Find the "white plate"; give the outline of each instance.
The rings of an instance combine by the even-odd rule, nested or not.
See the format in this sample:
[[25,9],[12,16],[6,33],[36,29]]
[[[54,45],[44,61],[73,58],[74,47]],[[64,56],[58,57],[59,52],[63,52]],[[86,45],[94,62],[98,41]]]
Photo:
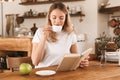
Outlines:
[[42,76],[48,76],[56,74],[56,72],[52,70],[39,70],[41,71],[36,71],[35,75],[36,74]]

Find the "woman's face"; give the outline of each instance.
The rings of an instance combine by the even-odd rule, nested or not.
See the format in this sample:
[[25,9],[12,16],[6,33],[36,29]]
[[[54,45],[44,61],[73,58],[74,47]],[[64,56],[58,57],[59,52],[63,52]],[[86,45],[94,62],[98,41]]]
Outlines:
[[59,9],[56,9],[52,11],[50,15],[50,20],[52,25],[59,26],[64,26],[65,19],[66,17],[65,18],[65,13]]

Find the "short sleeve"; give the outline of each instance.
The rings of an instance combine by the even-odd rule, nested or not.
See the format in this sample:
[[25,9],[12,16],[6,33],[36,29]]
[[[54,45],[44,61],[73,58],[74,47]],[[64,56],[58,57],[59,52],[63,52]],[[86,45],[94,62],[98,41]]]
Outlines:
[[72,36],[72,45],[76,43],[77,43],[77,36],[73,31]]
[[40,29],[42,28],[38,28],[32,40],[32,43],[38,43],[40,41],[41,37],[43,34],[42,30]]

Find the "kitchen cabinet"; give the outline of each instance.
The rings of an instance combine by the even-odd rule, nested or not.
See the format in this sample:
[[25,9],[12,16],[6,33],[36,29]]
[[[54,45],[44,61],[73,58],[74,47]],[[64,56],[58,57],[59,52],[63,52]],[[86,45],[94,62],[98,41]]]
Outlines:
[[23,51],[27,52],[27,56],[30,56],[32,52],[32,38],[25,38],[27,37],[23,38],[22,37],[20,38],[0,38],[0,50],[7,51]]

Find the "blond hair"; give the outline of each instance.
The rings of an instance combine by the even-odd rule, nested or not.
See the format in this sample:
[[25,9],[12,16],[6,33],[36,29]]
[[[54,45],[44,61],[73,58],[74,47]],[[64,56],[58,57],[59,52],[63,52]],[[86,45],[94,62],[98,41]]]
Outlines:
[[[71,33],[73,31],[73,27],[70,20],[70,16],[67,8],[62,2],[56,2],[52,4],[47,15],[47,24],[52,26],[50,19],[50,15],[53,10],[58,9],[64,12],[66,16],[65,15],[65,20],[64,25],[62,29],[62,31],[66,32],[67,33]],[[57,40],[57,34],[55,32],[51,32],[49,36],[48,41],[56,42]]]

